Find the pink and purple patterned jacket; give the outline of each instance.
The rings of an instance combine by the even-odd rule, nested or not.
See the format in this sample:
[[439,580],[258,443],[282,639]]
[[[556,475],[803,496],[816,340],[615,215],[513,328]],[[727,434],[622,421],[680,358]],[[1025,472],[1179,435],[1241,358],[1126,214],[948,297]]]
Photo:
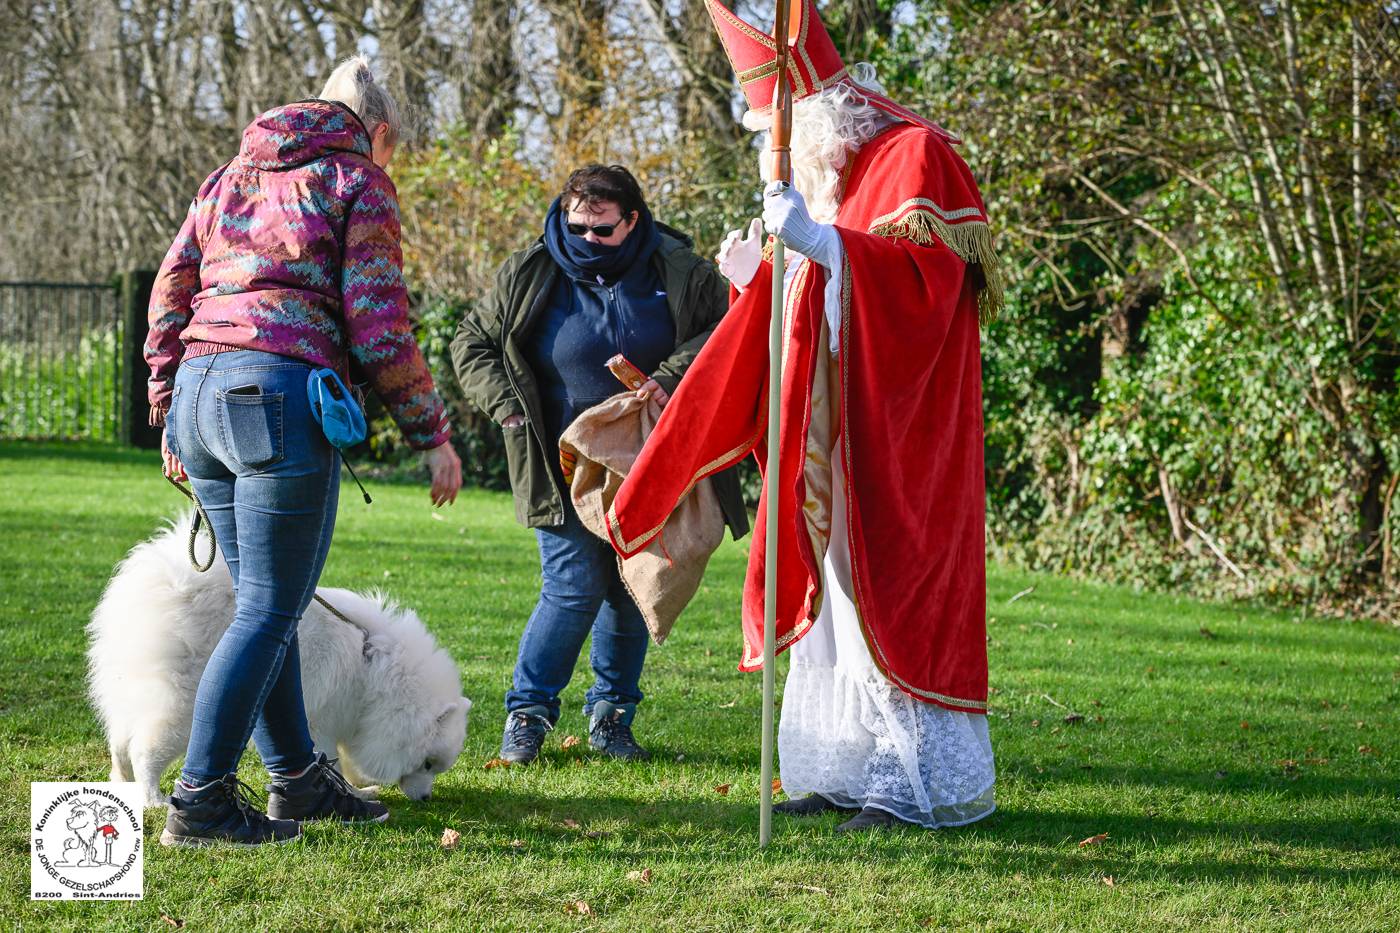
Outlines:
[[239,155],[204,181],[154,283],[148,313],[150,329],[143,353],[151,368],[148,390],[152,424],[163,424],[180,359],[227,350],[261,350],[332,368],[348,379],[352,363],[387,407],[411,446],[423,450],[441,445],[450,436],[444,406],[415,339],[407,313],[408,296],[402,273],[399,214],[395,187],[387,174],[370,160],[371,141],[359,118],[342,105],[324,101],[306,101],[266,111],[245,129]]

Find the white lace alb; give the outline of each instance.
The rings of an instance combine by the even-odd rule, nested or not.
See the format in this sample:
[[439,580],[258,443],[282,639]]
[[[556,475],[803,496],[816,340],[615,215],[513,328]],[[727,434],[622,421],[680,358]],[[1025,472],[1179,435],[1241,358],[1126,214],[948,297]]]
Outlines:
[[930,827],[963,825],[993,813],[995,769],[986,716],[951,710],[916,700],[895,687],[875,666],[861,630],[852,596],[842,457],[834,456],[832,535],[824,563],[824,597],[821,612],[812,629],[791,648],[791,664],[783,694],[778,739],[781,778],[785,792],[794,798],[816,792],[842,807],[878,807],[908,822]]

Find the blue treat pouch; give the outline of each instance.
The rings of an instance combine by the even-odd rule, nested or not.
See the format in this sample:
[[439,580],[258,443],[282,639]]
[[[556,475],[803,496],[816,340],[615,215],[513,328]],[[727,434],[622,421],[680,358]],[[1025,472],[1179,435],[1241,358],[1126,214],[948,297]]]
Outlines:
[[363,412],[352,394],[334,370],[322,367],[312,372],[308,379],[308,395],[313,413],[331,444],[343,451],[364,441],[367,435],[367,425]]

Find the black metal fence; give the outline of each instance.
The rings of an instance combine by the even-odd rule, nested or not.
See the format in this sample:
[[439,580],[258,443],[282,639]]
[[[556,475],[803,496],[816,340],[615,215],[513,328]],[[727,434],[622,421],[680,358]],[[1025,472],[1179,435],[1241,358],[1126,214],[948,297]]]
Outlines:
[[120,289],[114,285],[0,282],[0,437],[82,439],[125,441],[127,380],[124,349],[125,325]]

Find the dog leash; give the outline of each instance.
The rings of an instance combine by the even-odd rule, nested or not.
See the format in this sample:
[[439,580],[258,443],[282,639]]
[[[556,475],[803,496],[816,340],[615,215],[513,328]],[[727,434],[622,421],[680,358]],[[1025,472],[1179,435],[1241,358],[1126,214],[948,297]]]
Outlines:
[[[167,475],[166,480],[193,504],[196,510],[196,515],[190,530],[188,542],[188,554],[192,567],[198,572],[203,573],[208,571],[212,566],[217,553],[217,537],[213,526],[202,505],[192,491],[176,480]],[[360,631],[364,635],[367,648],[369,632],[365,627],[355,622],[325,599],[318,592],[312,595],[315,601],[337,618]],[[206,529],[210,540],[209,556],[207,561],[201,564],[196,555],[196,543],[201,525]]]
[[[216,556],[217,542],[213,526],[202,505],[192,491],[170,476],[165,474],[167,481],[193,504],[196,510],[196,514],[190,530],[188,542],[188,554],[191,564],[195,570],[201,573],[208,571],[212,566]],[[196,555],[196,541],[202,524],[207,528],[211,544],[207,561],[201,564]]]

